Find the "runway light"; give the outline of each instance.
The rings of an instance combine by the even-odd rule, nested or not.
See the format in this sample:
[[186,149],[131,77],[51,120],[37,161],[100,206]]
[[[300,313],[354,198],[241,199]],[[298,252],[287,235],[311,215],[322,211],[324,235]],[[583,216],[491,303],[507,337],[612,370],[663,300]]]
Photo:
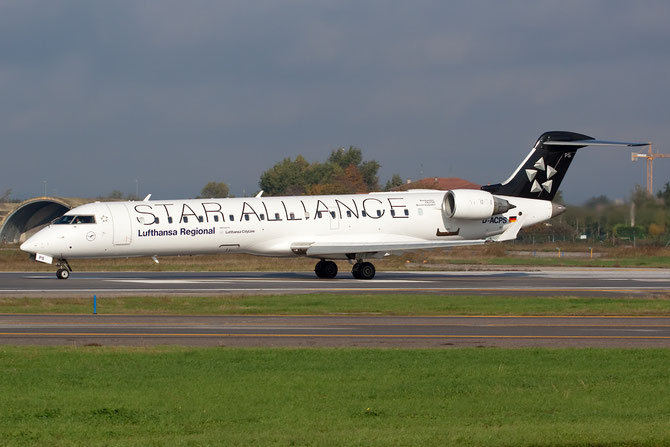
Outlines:
[[95,294],[93,297],[93,314],[97,314],[97,297]]

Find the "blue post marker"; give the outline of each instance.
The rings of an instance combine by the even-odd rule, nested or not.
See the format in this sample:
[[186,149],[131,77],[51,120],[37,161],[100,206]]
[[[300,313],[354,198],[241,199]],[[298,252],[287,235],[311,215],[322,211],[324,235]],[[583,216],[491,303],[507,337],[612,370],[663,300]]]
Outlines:
[[94,295],[93,300],[93,314],[97,314],[97,299],[96,295]]

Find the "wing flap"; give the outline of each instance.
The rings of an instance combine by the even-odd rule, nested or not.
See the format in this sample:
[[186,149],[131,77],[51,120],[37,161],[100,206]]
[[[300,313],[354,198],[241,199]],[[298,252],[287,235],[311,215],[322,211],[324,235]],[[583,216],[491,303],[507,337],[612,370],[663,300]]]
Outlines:
[[483,240],[431,241],[411,241],[377,242],[316,242],[307,247],[305,253],[308,256],[314,256],[340,254],[361,253],[369,253],[399,251],[405,251],[451,247],[473,245],[481,245],[487,242]]
[[500,242],[511,240],[516,240],[518,233],[522,227],[522,220],[520,217],[516,222],[509,226],[504,232],[497,236],[490,238],[491,241]]

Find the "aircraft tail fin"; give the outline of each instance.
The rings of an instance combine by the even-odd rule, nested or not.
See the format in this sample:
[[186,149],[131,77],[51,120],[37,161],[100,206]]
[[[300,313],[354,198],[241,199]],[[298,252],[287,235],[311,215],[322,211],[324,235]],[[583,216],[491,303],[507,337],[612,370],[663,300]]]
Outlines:
[[644,146],[649,143],[631,143],[597,140],[589,136],[572,132],[558,131],[550,131],[541,135],[526,158],[508,179],[502,183],[482,186],[481,189],[494,194],[527,198],[549,200],[553,199],[578,149],[591,145],[600,146]]

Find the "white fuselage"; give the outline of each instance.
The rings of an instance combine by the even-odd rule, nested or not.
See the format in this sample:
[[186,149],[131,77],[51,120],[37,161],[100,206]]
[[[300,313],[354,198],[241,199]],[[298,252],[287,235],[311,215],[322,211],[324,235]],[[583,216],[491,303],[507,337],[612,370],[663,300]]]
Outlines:
[[[117,257],[230,253],[234,252],[270,256],[288,256],[305,255],[299,248],[315,243],[387,243],[412,241],[481,240],[501,234],[518,218],[524,227],[549,219],[552,213],[552,202],[514,197],[503,197],[516,207],[505,213],[484,219],[448,219],[443,208],[444,191],[422,190],[418,191],[348,195],[144,201],[130,202],[99,202],[87,204],[68,211],[65,216],[94,216],[92,223],[51,224],[38,232],[21,246],[22,250],[61,259],[96,257]],[[336,259],[346,258],[340,252],[327,256],[322,254],[317,257]]]

